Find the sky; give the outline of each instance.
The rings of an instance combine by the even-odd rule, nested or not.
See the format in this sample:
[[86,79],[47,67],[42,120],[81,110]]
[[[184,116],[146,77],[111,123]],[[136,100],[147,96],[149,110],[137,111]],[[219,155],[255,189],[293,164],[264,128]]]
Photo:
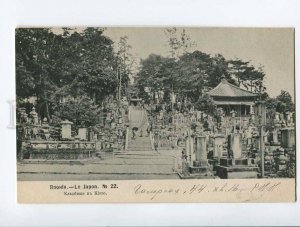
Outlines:
[[[277,96],[281,90],[285,90],[289,92],[294,100],[294,30],[290,28],[205,28],[185,28],[187,34],[196,45],[188,51],[198,50],[213,55],[220,53],[228,60],[238,58],[249,62],[256,67],[262,66],[266,74],[265,83],[268,92],[271,97]],[[105,29],[104,34],[112,39],[117,44],[121,36],[128,36],[128,44],[132,46],[131,52],[137,58],[145,59],[150,54],[158,54],[164,56],[169,56],[169,48],[167,44],[167,39],[163,28],[140,27],[130,28],[122,28],[113,27]],[[183,28],[178,28],[179,34]]]

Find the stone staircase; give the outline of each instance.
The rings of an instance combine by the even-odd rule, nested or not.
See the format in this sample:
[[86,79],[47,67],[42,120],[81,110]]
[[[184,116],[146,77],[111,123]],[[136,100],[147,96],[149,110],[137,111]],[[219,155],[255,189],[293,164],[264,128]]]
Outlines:
[[128,145],[128,150],[131,151],[152,151],[151,143],[150,141],[150,137],[147,137],[143,135],[143,137],[141,137],[138,135],[135,140],[133,140],[130,138]]
[[[152,151],[151,143],[150,138],[147,134],[146,130],[147,128],[148,119],[147,118],[147,114],[145,110],[134,107],[130,107],[130,114],[129,118],[130,124],[130,128],[128,140],[128,151]],[[132,128],[134,127],[138,128],[135,139],[132,138]],[[142,130],[142,137],[141,135],[140,130]]]

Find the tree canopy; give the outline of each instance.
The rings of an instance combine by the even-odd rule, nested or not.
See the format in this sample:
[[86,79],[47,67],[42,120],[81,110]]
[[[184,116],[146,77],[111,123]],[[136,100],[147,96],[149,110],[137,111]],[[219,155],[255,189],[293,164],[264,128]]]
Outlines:
[[229,82],[238,86],[243,86],[248,90],[252,91],[259,94],[265,91],[263,84],[264,74],[260,69],[256,69],[247,62],[227,60],[220,54],[213,56],[197,50],[191,53],[187,52],[180,56],[177,59],[153,54],[141,62],[141,67],[135,81],[141,93],[144,93],[145,88],[153,92],[162,90],[169,94],[172,92],[176,93],[178,97],[183,99],[187,96],[193,103],[197,102],[200,96],[204,95],[206,91],[212,89],[220,83],[222,78],[226,78]]
[[[33,96],[37,97],[38,112],[41,116],[49,119],[55,108],[55,105],[59,105],[59,98],[66,96],[78,97],[85,96],[93,100],[96,104],[100,104],[109,95],[116,95],[119,84],[119,79],[117,75],[117,67],[125,69],[125,61],[118,62],[119,56],[114,52],[112,39],[103,35],[104,29],[90,27],[80,31],[63,27],[62,32],[56,32],[55,29],[43,28],[20,28],[16,29],[16,92],[19,99],[29,98]],[[128,71],[121,82],[124,87],[128,83]]]

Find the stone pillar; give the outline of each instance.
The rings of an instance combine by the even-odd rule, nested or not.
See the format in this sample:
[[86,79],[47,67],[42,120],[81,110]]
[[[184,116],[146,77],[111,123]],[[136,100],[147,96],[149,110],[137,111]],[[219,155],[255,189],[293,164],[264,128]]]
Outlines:
[[218,134],[214,136],[213,152],[213,156],[219,159],[222,157],[223,150],[223,146],[225,142],[225,137],[222,135]]
[[195,166],[207,166],[207,159],[206,142],[206,136],[197,135],[196,138],[195,144],[196,144],[195,150],[196,152],[196,161],[194,163]]
[[285,128],[281,129],[281,146],[284,148],[290,148],[294,146],[295,146],[295,128]]
[[276,128],[272,131],[272,135],[273,139],[272,137],[273,143],[275,145],[279,143],[278,138],[278,131]]
[[250,112],[251,118],[251,123],[254,123],[255,121],[255,114],[252,110],[252,112]]
[[96,144],[96,151],[101,151],[102,147],[102,142],[101,141],[97,141]]
[[188,134],[185,138],[185,154],[187,157],[187,159],[190,163],[191,159],[191,155],[190,144],[189,136]]
[[238,159],[241,158],[242,154],[242,134],[238,133],[235,133],[230,135],[230,149],[232,150],[233,156],[234,159]]
[[190,152],[191,156],[190,159],[190,163],[194,163],[192,162],[196,160],[195,156],[194,143],[194,137],[192,136],[189,137]]
[[87,128],[79,128],[78,131],[78,136],[80,140],[87,140]]
[[280,121],[279,114],[277,111],[275,114],[275,120],[274,118],[275,122],[276,123]]
[[268,133],[266,133],[265,132],[264,137],[263,139],[265,144],[268,143]]
[[253,107],[253,105],[250,105],[250,113],[253,113],[254,112]]
[[286,112],[286,121],[289,122],[290,122],[291,118],[290,112]]
[[73,123],[67,120],[63,121],[61,123],[62,130],[61,133],[61,138],[64,139],[70,139],[72,138],[71,131],[71,125],[73,125]]

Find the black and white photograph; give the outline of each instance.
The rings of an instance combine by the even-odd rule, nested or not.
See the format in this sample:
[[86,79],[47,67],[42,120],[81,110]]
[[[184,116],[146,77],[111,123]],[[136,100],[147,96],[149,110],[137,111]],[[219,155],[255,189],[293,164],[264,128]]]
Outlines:
[[299,156],[296,151],[299,145],[298,125],[299,111],[299,53],[300,5],[297,0],[188,0],[87,0],[83,1],[61,0],[42,1],[34,0],[2,0],[0,4],[1,21],[0,26],[0,136],[1,140],[0,177],[0,226],[274,226],[298,226],[300,222],[299,209]]
[[220,179],[295,178],[296,154],[295,139],[294,28],[241,28],[131,27],[21,27],[15,30],[16,69],[17,181],[117,180]]

